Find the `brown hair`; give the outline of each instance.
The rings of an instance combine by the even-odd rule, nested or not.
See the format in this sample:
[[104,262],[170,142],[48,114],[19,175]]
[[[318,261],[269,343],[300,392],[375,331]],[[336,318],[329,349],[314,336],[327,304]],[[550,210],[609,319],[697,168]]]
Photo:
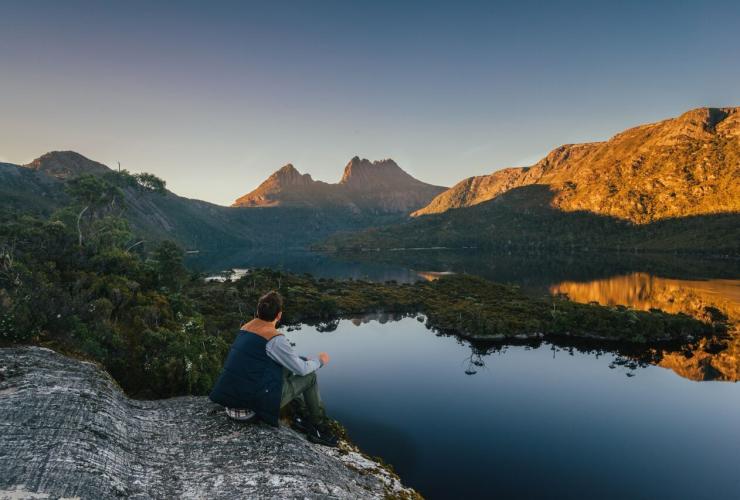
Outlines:
[[277,291],[271,291],[261,297],[260,298],[257,305],[257,318],[266,321],[274,321],[277,316],[283,309],[283,298]]

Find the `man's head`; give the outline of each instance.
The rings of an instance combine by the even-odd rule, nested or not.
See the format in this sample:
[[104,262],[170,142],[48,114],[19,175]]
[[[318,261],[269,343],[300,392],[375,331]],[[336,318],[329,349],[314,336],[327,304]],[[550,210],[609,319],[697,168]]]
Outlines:
[[264,321],[272,322],[276,322],[280,320],[282,314],[283,304],[282,296],[277,291],[272,291],[260,297],[257,306],[257,318],[258,318]]

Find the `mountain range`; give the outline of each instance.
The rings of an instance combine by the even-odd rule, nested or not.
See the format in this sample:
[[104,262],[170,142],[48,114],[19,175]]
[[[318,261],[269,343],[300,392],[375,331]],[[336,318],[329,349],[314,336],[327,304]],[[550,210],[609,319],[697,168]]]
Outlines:
[[565,212],[586,211],[591,213],[610,216],[641,224],[669,218],[736,211],[740,210],[740,108],[699,108],[675,118],[632,128],[616,135],[607,141],[559,146],[532,167],[508,168],[488,175],[467,178],[438,196],[429,205],[411,214],[417,216],[441,213],[451,209],[473,206],[493,199],[514,188],[535,185],[548,186],[547,196],[539,201]]
[[242,197],[231,207],[227,207],[179,196],[169,190],[159,193],[136,189],[122,180],[117,171],[73,151],[52,151],[25,165],[0,163],[0,213],[25,212],[48,215],[70,202],[65,190],[65,183],[82,175],[99,176],[118,186],[124,193],[126,205],[124,214],[138,236],[153,242],[170,239],[189,249],[221,253],[232,249],[239,252],[251,248],[303,248],[338,232],[352,232],[369,227],[385,225],[402,221],[410,211],[423,207],[445,188],[422,183],[403,171],[393,160],[371,161],[354,157],[346,166],[341,181],[336,185],[314,180],[307,174],[300,174],[291,164],[281,168],[252,192]]
[[292,164],[288,164],[276,171],[254,190],[236,200],[232,206],[239,207],[299,207],[304,208],[337,207],[355,212],[388,213],[408,213],[425,206],[446,188],[425,183],[416,179],[404,171],[391,158],[373,162],[355,156],[346,165],[341,179],[337,184],[314,180],[310,174],[301,174]]
[[167,190],[163,193],[138,190],[126,183],[121,183],[116,171],[72,151],[55,151],[43,155],[26,165],[0,163],[0,215],[16,212],[31,213],[47,216],[70,202],[64,188],[68,181],[82,175],[100,176],[119,187],[124,193],[126,207],[124,213],[137,235],[154,242],[170,238],[188,249],[212,251],[232,248],[241,250],[256,246],[260,248],[300,248],[340,231],[352,231],[367,227],[401,220],[403,213],[375,215],[328,206],[300,207],[290,206],[269,208],[257,207],[246,209],[227,207],[179,196]]
[[509,168],[464,180],[448,189],[418,181],[390,159],[375,161],[353,157],[345,167],[341,180],[335,184],[318,181],[287,164],[229,207],[181,197],[169,191],[161,193],[140,190],[119,181],[120,173],[70,150],[50,152],[25,165],[0,163],[0,213],[31,212],[47,215],[70,202],[63,187],[71,179],[86,174],[101,176],[120,186],[126,198],[126,216],[137,234],[149,240],[173,239],[187,248],[206,250],[258,247],[303,248],[324,241],[322,248],[346,249],[435,247],[463,247],[573,250],[577,248],[633,249],[740,253],[740,108],[700,108],[661,122],[634,127],[602,142],[562,145],[532,166]]
[[710,250],[733,253],[740,253],[740,108],[698,108],[675,118],[632,128],[616,135],[607,141],[559,146],[532,167],[507,168],[488,175],[468,178],[437,196],[429,205],[412,213],[412,219],[399,224],[330,239],[326,247],[340,249],[374,248],[459,247],[469,246],[495,248],[558,249],[593,248],[693,251]]

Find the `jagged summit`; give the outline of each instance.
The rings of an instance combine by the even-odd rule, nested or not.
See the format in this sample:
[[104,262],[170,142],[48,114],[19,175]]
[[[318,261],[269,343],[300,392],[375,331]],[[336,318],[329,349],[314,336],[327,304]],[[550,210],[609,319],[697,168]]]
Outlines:
[[548,186],[553,196],[539,201],[564,211],[583,211],[612,216],[638,223],[647,223],[671,217],[735,211],[740,211],[740,107],[696,108],[677,117],[628,129],[603,142],[563,145],[550,152],[547,156],[531,167],[500,170],[489,175],[467,178],[438,196],[427,206],[412,214],[418,216],[444,212],[451,209],[471,206],[496,198],[514,188],[533,185]]
[[308,185],[314,182],[310,174],[301,174],[292,164],[288,163],[272,174],[268,179],[281,184],[282,185]]
[[340,183],[345,183],[357,182],[364,176],[382,175],[388,172],[395,170],[403,172],[401,168],[391,159],[371,161],[365,158],[355,156],[348,162],[344,168],[343,174]]
[[403,185],[427,185],[416,179],[400,168],[396,162],[391,159],[386,159],[373,161],[355,156],[345,167],[340,183],[356,189],[365,189],[381,187],[387,187]]
[[293,193],[300,193],[304,191],[313,192],[318,189],[322,189],[323,182],[313,180],[310,174],[301,174],[292,164],[288,163],[273,173],[253,191],[237,199],[232,206],[253,207],[259,206],[266,207],[271,207],[285,204],[285,200],[281,199],[281,195],[285,195],[290,200],[295,202]]
[[309,174],[302,174],[290,163],[274,173],[254,190],[236,200],[233,206],[252,207],[296,206],[317,208],[326,207],[341,207],[357,212],[361,211],[382,212],[409,212],[426,204],[437,194],[444,190],[443,187],[431,185],[418,180],[404,171],[391,159],[372,161],[355,156],[345,166],[342,178],[339,183],[333,184],[313,180]]
[[76,177],[85,174],[103,174],[111,170],[107,166],[89,159],[79,153],[72,151],[53,151],[43,155],[24,166],[27,168],[64,180]]

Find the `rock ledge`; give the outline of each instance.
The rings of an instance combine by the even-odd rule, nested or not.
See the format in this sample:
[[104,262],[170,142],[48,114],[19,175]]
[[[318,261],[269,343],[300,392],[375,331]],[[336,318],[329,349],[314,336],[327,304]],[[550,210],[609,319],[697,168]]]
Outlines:
[[203,397],[184,397],[155,401],[140,401],[127,398],[108,375],[93,364],[75,360],[40,347],[0,348],[0,498],[224,498],[355,498],[414,497],[417,493],[403,487],[397,477],[347,444],[340,450],[327,449],[310,443],[288,428],[275,429],[262,424],[240,424],[228,420],[218,406]]

